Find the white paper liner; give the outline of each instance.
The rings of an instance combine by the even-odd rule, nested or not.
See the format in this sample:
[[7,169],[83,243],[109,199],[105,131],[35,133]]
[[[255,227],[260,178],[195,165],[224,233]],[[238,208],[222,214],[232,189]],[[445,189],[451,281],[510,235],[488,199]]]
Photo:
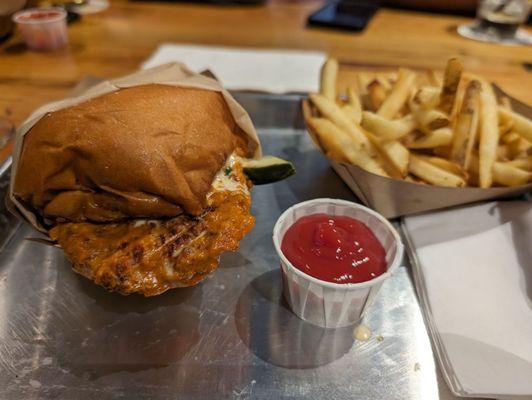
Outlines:
[[[280,258],[283,280],[283,293],[293,312],[302,319],[322,327],[335,328],[352,325],[361,319],[370,307],[385,279],[389,277],[400,264],[403,257],[403,246],[399,235],[392,225],[383,217],[377,213],[361,205],[343,200],[329,199],[316,199],[297,204],[286,210],[279,218],[274,228],[273,239],[276,250]],[[386,254],[387,272],[369,281],[360,283],[337,284],[320,280],[309,275],[294,267],[283,254],[281,250],[281,242],[287,230],[301,217],[319,213],[337,216],[347,216],[358,220],[368,226],[383,246]]]

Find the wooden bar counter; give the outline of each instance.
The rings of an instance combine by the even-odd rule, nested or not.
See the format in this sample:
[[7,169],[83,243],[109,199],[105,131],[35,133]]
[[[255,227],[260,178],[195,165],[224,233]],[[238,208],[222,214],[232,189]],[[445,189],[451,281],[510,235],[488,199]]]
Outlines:
[[503,46],[472,41],[456,35],[456,26],[469,20],[462,17],[383,9],[377,13],[364,32],[360,34],[306,27],[306,17],[321,5],[322,1],[310,0],[272,0],[261,6],[218,6],[194,4],[119,1],[113,0],[110,8],[101,13],[85,16],[69,26],[69,46],[61,51],[49,53],[38,53],[27,50],[18,33],[0,45],[0,115],[8,108],[14,123],[19,123],[41,104],[64,96],[87,74],[105,77],[113,77],[132,72],[163,42],[270,48],[304,49],[325,51],[339,59],[341,64],[340,85],[357,69],[383,69],[405,66],[420,70],[428,68],[441,69],[450,56],[457,54],[462,60],[467,71],[479,73],[496,83],[513,96],[527,103],[532,103],[531,77],[532,51],[528,46]]

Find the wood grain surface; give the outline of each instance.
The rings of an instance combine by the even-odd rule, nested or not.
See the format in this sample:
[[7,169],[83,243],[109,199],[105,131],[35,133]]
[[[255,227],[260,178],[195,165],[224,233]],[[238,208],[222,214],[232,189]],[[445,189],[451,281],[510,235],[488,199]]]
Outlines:
[[65,49],[50,53],[35,53],[27,50],[18,33],[0,46],[0,112],[8,108],[15,123],[19,123],[41,104],[64,96],[86,75],[113,77],[134,71],[161,43],[166,42],[269,48],[309,49],[326,51],[340,60],[340,85],[344,86],[357,70],[377,69],[381,70],[403,65],[420,70],[429,68],[442,69],[447,59],[454,55],[460,56],[467,70],[482,74],[517,98],[527,103],[532,103],[532,86],[531,73],[526,68],[532,61],[532,48],[521,46],[511,47],[476,42],[462,38],[455,33],[457,25],[467,22],[468,18],[384,9],[378,12],[362,34],[306,27],[306,17],[321,5],[321,0],[272,0],[261,6],[219,6],[179,3],[133,2],[122,0],[112,0],[111,8],[101,13],[87,16],[69,26],[69,45]]

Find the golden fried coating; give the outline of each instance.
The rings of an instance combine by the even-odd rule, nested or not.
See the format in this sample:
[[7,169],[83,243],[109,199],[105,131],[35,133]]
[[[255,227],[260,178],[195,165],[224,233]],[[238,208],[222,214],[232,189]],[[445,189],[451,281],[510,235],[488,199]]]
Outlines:
[[124,294],[141,293],[147,296],[153,296],[175,287],[191,286],[201,281],[218,266],[219,255],[225,251],[236,250],[240,241],[253,227],[254,217],[250,215],[250,197],[246,180],[239,166],[232,171],[233,187],[244,187],[246,190],[215,190],[208,198],[208,206],[204,213],[198,217],[183,215],[167,220],[133,220],[128,222],[111,224],[77,223],[69,223],[59,224],[50,231],[50,237],[58,242],[72,262],[75,271],[110,290]]

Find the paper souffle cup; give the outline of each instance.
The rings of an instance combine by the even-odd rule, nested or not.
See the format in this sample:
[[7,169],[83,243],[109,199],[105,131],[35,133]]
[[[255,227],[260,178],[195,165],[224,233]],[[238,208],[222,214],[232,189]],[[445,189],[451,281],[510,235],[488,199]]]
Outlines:
[[[403,256],[403,245],[399,235],[392,225],[382,216],[369,208],[352,202],[334,199],[315,199],[294,205],[285,211],[279,218],[275,225],[273,232],[273,239],[276,250],[280,258],[283,280],[283,293],[286,300],[295,314],[302,319],[319,326],[327,328],[337,328],[355,324],[362,318],[371,305],[384,281],[390,276],[401,263]],[[385,249],[387,268],[385,273],[369,281],[357,283],[338,284],[324,281],[311,276],[293,266],[281,250],[281,244],[286,231],[301,217],[321,213],[334,216],[347,216],[358,220],[366,225],[375,235]]]
[[[49,51],[58,49],[65,46],[68,42],[67,25],[67,13],[64,9],[57,7],[51,8],[36,8],[26,9],[18,12],[13,15],[12,19],[17,25],[25,42],[30,49],[37,51]],[[40,18],[31,18],[32,15],[44,15]],[[52,14],[47,16],[45,14]]]

